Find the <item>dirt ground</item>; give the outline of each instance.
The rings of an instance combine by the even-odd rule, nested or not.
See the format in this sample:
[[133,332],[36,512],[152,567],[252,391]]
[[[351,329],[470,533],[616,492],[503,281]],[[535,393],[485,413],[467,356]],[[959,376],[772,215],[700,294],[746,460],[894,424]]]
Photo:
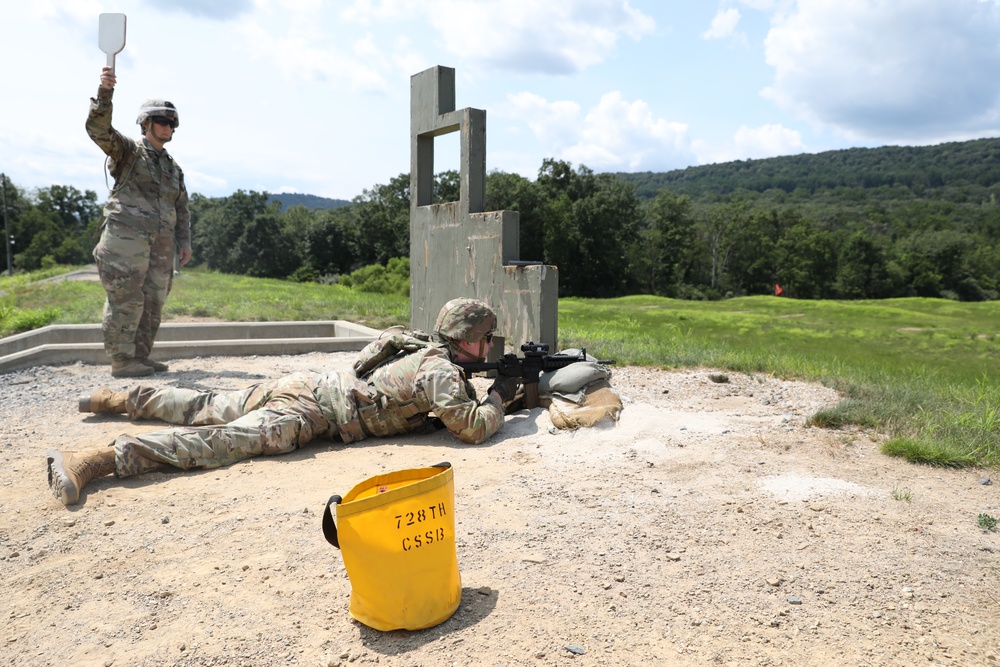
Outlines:
[[[150,474],[120,481],[110,476],[88,486],[79,505],[64,508],[47,490],[45,449],[75,449],[108,442],[121,432],[157,429],[160,425],[77,413],[78,395],[100,384],[123,388],[103,367],[76,364],[0,374],[0,665],[158,666],[163,665],[426,665],[1000,665],[1000,534],[977,528],[978,513],[1000,516],[1000,480],[985,484],[992,471],[921,468],[879,454],[877,434],[807,428],[806,417],[839,399],[833,391],[816,385],[729,373],[729,383],[712,382],[709,369],[670,371],[617,367],[612,382],[626,403],[619,423],[575,432],[556,431],[542,408],[509,416],[503,430],[480,447],[463,446],[444,432],[343,445],[322,440],[288,456],[257,459],[214,471]],[[346,611],[350,589],[340,554],[322,538],[321,516],[328,498],[381,471],[435,464],[447,459],[455,466],[458,555],[463,581],[462,605],[451,619],[427,631],[378,633],[350,619]],[[149,384],[227,389],[306,368],[346,368],[353,353],[180,360]]]

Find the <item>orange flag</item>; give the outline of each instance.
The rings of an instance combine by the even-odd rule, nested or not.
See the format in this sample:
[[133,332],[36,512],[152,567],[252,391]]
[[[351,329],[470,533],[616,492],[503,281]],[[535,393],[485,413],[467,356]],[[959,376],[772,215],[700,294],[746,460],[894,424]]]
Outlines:
[[775,284],[775,296],[779,296],[783,294],[783,290],[781,286],[779,284]]

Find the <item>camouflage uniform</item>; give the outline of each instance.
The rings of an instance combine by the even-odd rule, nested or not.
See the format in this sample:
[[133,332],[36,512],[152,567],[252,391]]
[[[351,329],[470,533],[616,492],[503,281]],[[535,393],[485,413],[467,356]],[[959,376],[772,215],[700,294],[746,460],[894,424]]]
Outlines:
[[190,249],[190,218],[183,172],[166,150],[156,151],[145,138],[140,143],[126,137],[112,127],[112,90],[100,87],[96,98],[92,98],[86,128],[89,136],[110,159],[109,168],[116,182],[104,210],[104,225],[100,240],[94,252],[102,284],[108,294],[102,322],[106,353],[113,359],[148,358],[160,324],[162,308],[171,286],[176,247]]
[[132,476],[164,464],[183,469],[220,467],[254,456],[288,453],[319,437],[335,438],[347,443],[373,436],[388,436],[415,431],[425,426],[430,411],[461,441],[471,444],[480,444],[502,427],[504,416],[502,403],[493,396],[479,403],[459,367],[451,363],[447,345],[431,345],[376,368],[363,380],[350,373],[312,371],[296,373],[274,381],[260,383],[239,391],[219,393],[177,388],[158,389],[141,385],[131,388],[124,408],[131,419],[155,418],[184,426],[136,436],[122,435],[115,440],[115,473],[120,477]]

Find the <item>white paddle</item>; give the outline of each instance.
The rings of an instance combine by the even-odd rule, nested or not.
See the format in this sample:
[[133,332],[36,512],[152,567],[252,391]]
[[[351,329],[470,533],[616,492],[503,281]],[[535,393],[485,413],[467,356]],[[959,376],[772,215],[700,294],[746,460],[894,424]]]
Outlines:
[[126,42],[126,15],[122,13],[101,13],[99,17],[99,47],[107,56],[107,66],[114,71],[115,63],[115,55],[123,50]]

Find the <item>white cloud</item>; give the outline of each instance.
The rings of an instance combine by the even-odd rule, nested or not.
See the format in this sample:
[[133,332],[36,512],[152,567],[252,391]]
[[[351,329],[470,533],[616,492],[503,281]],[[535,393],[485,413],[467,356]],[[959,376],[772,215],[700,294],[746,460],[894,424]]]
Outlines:
[[[367,36],[360,37],[353,47],[360,56],[356,58],[340,50],[337,46],[318,39],[308,30],[290,30],[281,34],[254,23],[246,23],[238,29],[244,39],[236,45],[253,61],[277,63],[286,81],[318,81],[336,84],[345,83],[353,92],[368,93],[383,93],[389,87],[382,74],[370,64],[372,54],[377,51]],[[377,58],[373,62],[380,64]]]
[[203,16],[207,18],[219,20],[229,20],[252,10],[253,6],[252,0],[226,0],[225,2],[204,0],[144,0],[149,5],[165,11],[172,11],[188,13],[194,16]]
[[112,11],[102,9],[102,3],[92,0],[82,0],[76,3],[54,2],[50,0],[41,1],[32,3],[28,12],[36,18],[41,19],[62,18],[81,25],[94,26],[96,20],[96,16],[103,11]]
[[[409,17],[420,13],[420,3],[415,3],[410,0],[355,0],[351,5],[341,11],[341,17],[343,21],[367,25],[371,25],[393,20],[404,20]],[[433,1],[423,4],[434,5]]]
[[801,135],[798,131],[786,128],[780,125],[766,124],[756,128],[750,128],[744,125],[739,128],[734,136],[734,144],[738,153],[750,158],[763,158],[800,152],[804,150]]
[[737,0],[738,3],[755,10],[762,11],[767,11],[772,9],[780,2],[788,2],[788,0]]
[[389,21],[400,21],[421,15],[437,32],[437,43],[448,53],[461,59],[466,64],[473,63],[520,72],[540,72],[552,74],[571,74],[608,60],[622,35],[638,40],[655,30],[655,20],[631,6],[627,0],[588,0],[581,2],[538,2],[534,0],[429,0],[419,3],[396,0],[356,0],[340,14],[344,20],[366,25]]
[[573,142],[579,133],[579,121],[580,107],[577,103],[570,101],[549,102],[539,95],[527,92],[508,95],[511,109],[500,113],[509,117],[526,118],[530,129],[545,149],[559,151]]
[[703,141],[692,141],[692,147],[697,155],[699,164],[707,164],[718,163],[741,159],[760,159],[784,155],[790,155],[806,152],[801,135],[798,131],[786,128],[779,124],[765,124],[754,129],[742,124],[734,135],[731,141],[719,146]]
[[[654,21],[622,0],[592,0],[576,3],[538,2],[534,0],[489,0],[482,2],[470,2],[466,0],[440,0],[438,9],[430,15],[429,20],[439,33],[444,49],[454,55],[503,69],[554,74],[571,74],[603,62],[611,56],[621,35],[626,35],[637,40],[654,29]],[[478,30],[468,30],[469,25],[480,26]]]
[[229,186],[228,181],[224,178],[215,176],[201,171],[189,169],[185,169],[184,173],[186,186],[190,192],[224,192],[228,190]]
[[574,102],[561,101],[549,102],[533,93],[521,93],[509,97],[514,113],[523,118],[529,118],[528,124],[541,145],[544,154],[587,166],[597,171],[656,171],[673,169],[691,164],[694,158],[690,148],[687,125],[655,117],[648,104],[641,100],[630,102],[624,100],[618,91],[606,93],[597,105],[581,117],[581,107]]
[[713,19],[710,28],[701,34],[702,38],[707,40],[720,39],[724,39],[733,36],[741,17],[739,10],[734,8],[724,9],[720,9]]
[[799,0],[790,11],[777,14],[765,42],[767,63],[776,69],[773,84],[762,92],[764,97],[806,119],[836,128],[850,137],[888,141],[986,131],[1000,127],[1000,81],[995,74],[1000,68],[1000,7],[995,0]]

